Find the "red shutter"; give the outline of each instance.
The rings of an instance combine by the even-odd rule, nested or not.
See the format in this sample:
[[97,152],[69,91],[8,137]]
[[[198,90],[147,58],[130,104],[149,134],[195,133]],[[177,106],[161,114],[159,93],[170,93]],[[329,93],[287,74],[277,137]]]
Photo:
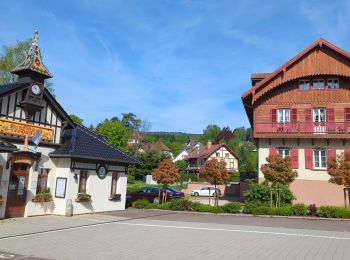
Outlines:
[[298,152],[298,148],[293,148],[292,147],[291,152],[292,168],[294,169],[298,169],[299,167]]
[[294,123],[297,123],[297,109],[296,108],[292,108],[291,112],[292,110],[292,121],[290,122]]
[[344,111],[344,121],[349,122],[350,120],[350,108],[345,108]]
[[327,108],[327,122],[334,122],[335,120],[335,112],[334,108]]
[[312,121],[312,110],[311,108],[307,108],[305,112],[305,118],[307,123],[311,123]]
[[313,150],[310,148],[306,148],[305,151],[305,168],[308,169],[313,169]]
[[334,159],[336,156],[336,149],[329,149],[328,152],[328,159]]
[[269,156],[277,155],[277,149],[276,148],[272,148],[272,146],[269,150]]
[[277,121],[277,109],[271,109],[271,123],[276,123]]

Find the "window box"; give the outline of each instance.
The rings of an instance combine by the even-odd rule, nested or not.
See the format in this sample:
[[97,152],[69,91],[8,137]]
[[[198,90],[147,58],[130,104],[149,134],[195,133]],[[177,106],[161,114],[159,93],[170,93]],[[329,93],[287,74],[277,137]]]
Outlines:
[[75,198],[75,202],[87,202],[91,201],[91,195],[85,192],[81,192],[83,193],[78,193],[78,196],[76,200]]
[[120,201],[121,199],[121,194],[113,194],[115,195],[111,195],[108,199],[111,201]]
[[53,201],[53,199],[49,188],[44,188],[43,191],[36,194],[32,201],[36,203],[40,203],[49,202]]

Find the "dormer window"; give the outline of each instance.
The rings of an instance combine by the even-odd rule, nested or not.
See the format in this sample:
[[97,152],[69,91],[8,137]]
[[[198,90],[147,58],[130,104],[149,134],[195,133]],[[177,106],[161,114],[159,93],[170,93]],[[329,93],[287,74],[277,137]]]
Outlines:
[[323,79],[317,79],[313,81],[313,89],[320,90],[324,89],[325,86],[324,81]]
[[339,79],[328,79],[327,84],[329,89],[339,89]]
[[310,81],[308,80],[300,80],[299,83],[299,89],[302,90],[309,90],[310,88]]

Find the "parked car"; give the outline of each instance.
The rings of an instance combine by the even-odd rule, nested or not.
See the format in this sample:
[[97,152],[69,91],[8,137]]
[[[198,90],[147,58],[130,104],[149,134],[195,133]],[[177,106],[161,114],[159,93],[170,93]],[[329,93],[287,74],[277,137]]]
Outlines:
[[184,193],[173,188],[166,188],[166,190],[170,193],[171,193],[173,199],[179,199],[184,197]]
[[221,196],[221,192],[217,187],[216,189],[213,187],[202,187],[204,188],[192,190],[191,195],[192,196],[213,196],[213,198],[216,194],[217,192],[218,196]]
[[172,199],[172,197],[171,193],[166,191],[165,189],[156,187],[145,187],[145,188],[138,190],[140,191],[127,193],[126,198],[127,200],[131,202],[140,199],[147,199],[149,202],[154,203],[159,203],[159,188],[160,190],[160,197],[162,198],[164,193],[166,193],[167,199],[167,201]]

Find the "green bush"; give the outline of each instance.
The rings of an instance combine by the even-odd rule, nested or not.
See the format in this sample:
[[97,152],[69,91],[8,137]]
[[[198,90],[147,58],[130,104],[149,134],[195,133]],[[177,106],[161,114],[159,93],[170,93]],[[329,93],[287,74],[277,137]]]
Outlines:
[[293,210],[291,205],[287,205],[277,208],[270,208],[270,210],[269,215],[286,216],[292,216],[293,214]]
[[294,204],[292,205],[292,209],[293,215],[298,216],[303,216],[307,215],[308,211],[308,207],[304,204],[298,203],[300,204]]
[[231,203],[227,203],[224,205],[222,207],[224,211],[224,212],[229,213],[236,213],[240,212],[242,208],[242,204],[238,202],[229,202]]
[[210,212],[211,208],[211,206],[197,202],[192,202],[191,204],[191,208],[193,211],[200,212]]
[[350,210],[341,207],[327,206],[323,206],[319,207],[317,212],[317,216],[321,217],[334,218],[350,218]]
[[146,208],[151,204],[148,200],[144,199],[141,199],[134,201],[132,204],[133,207],[138,208]]
[[[270,203],[270,188],[268,185],[264,184],[260,184],[252,183],[247,191],[244,192],[244,197],[246,202],[263,203]],[[287,186],[283,185],[280,188],[280,199],[281,205],[291,204],[294,198],[294,196]],[[273,193],[273,203],[275,203],[276,192],[274,190]]]
[[210,211],[209,212],[217,214],[224,213],[224,210],[222,206],[208,206],[210,207]]

